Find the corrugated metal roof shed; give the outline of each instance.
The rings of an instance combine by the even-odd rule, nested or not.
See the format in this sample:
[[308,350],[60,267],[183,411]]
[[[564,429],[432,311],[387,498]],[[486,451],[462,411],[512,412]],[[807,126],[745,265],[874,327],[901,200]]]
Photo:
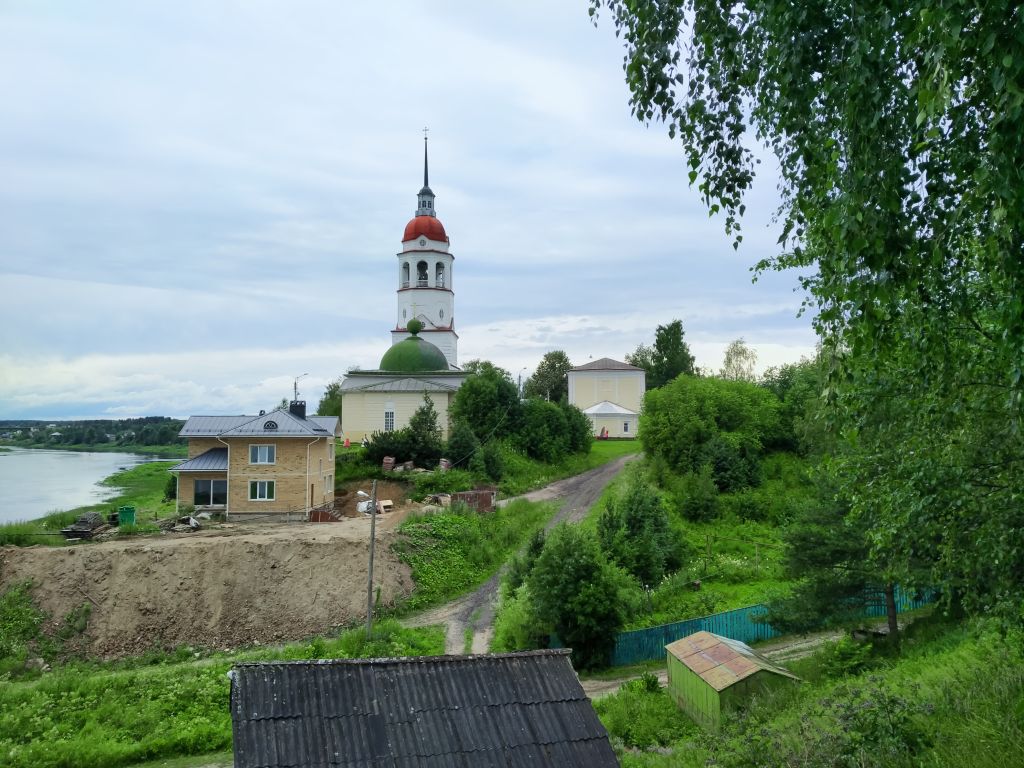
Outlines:
[[640,371],[644,369],[622,362],[605,357],[580,366],[575,367],[569,370],[576,371],[601,370],[635,370]]
[[702,631],[676,641],[666,646],[666,651],[681,661],[716,690],[720,691],[762,670],[799,680],[795,675],[756,652],[745,643],[708,632]]
[[175,472],[225,471],[228,469],[228,453],[227,448],[214,448],[207,451],[170,468],[168,471]]
[[607,736],[575,674],[565,650],[493,655],[245,664],[235,667],[231,693],[235,768],[326,768],[330,766],[516,766],[601,767],[618,765]]

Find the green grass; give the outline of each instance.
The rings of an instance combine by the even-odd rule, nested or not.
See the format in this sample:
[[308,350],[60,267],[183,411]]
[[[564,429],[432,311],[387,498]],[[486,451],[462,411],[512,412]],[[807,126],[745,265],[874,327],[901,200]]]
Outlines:
[[505,464],[505,474],[499,484],[499,490],[503,497],[517,496],[530,490],[542,487],[557,480],[583,473],[626,455],[638,454],[643,451],[640,442],[635,440],[623,440],[621,441],[594,441],[589,453],[569,455],[556,464],[546,464],[532,460],[515,451],[506,448],[502,453]]
[[100,484],[122,489],[121,493],[106,501],[65,511],[54,512],[34,521],[0,524],[0,545],[28,546],[35,544],[58,546],[66,544],[59,530],[73,523],[79,515],[89,512],[98,512],[105,516],[123,504],[136,506],[137,525],[133,533],[150,533],[158,530],[147,524],[157,517],[166,517],[175,513],[175,501],[167,502],[163,500],[168,474],[166,470],[176,462],[168,461],[156,461],[138,465],[114,474],[104,479]]
[[699,728],[682,713],[652,673],[646,671],[640,678],[621,685],[618,692],[594,700],[594,708],[617,748],[640,748],[663,747],[688,737],[699,736]]
[[404,604],[403,609],[419,609],[434,605],[464,593],[481,584],[522,547],[533,532],[543,526],[555,511],[554,505],[518,500],[489,514],[479,514],[461,507],[434,514],[417,515],[407,518],[398,529],[403,535],[393,546],[394,553],[411,567],[416,589]]
[[721,734],[702,733],[693,728],[668,742],[663,738],[666,728],[678,725],[662,702],[644,701],[632,686],[596,706],[611,735],[618,737],[622,766],[666,766],[694,768],[712,765],[731,768],[787,765],[817,767],[909,768],[913,766],[1002,768],[1019,763],[1024,750],[1024,660],[1020,635],[1003,636],[981,624],[958,627],[929,619],[911,626],[900,652],[879,648],[863,671],[851,674],[835,662],[835,651],[830,647],[788,666],[805,681],[750,700],[745,709],[727,718]]
[[189,649],[153,665],[120,668],[116,665],[74,665],[52,671],[37,679],[21,682],[0,682],[0,762],[12,768],[44,768],[68,766],[92,768],[124,766],[149,760],[206,754],[231,748],[228,669],[237,662],[331,658],[363,658],[404,655],[440,655],[444,649],[444,630],[440,627],[407,629],[392,621],[378,623],[369,642],[362,627],[346,631],[337,637],[323,638],[275,649],[260,649],[193,660]]

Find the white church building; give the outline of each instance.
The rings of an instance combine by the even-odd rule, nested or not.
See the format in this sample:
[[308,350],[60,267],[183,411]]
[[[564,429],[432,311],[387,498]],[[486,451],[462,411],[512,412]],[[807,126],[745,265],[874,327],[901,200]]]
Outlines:
[[436,213],[435,196],[429,186],[427,146],[424,138],[424,184],[418,194],[415,214],[404,229],[401,251],[397,254],[396,323],[391,333],[392,345],[384,355],[377,370],[350,370],[342,382],[342,434],[351,441],[359,441],[377,431],[392,431],[406,426],[413,412],[423,404],[425,395],[430,397],[437,411],[444,439],[448,433],[448,411],[455,393],[469,374],[458,368],[458,336],[455,329],[454,286],[453,273],[454,259],[447,234]]

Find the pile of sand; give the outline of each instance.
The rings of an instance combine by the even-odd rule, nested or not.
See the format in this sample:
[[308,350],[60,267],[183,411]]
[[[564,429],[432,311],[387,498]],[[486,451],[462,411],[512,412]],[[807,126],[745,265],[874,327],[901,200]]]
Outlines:
[[[87,602],[93,607],[83,643],[88,653],[103,657],[134,655],[153,647],[172,648],[183,644],[207,648],[224,648],[305,638],[365,618],[366,602],[369,519],[362,518],[327,524],[255,525],[228,526],[192,533],[60,547],[0,548],[0,591],[17,582],[32,580],[35,604],[56,620]],[[411,591],[413,585],[408,568],[391,554],[392,524],[382,524],[378,526],[374,572],[382,603],[389,603]]]

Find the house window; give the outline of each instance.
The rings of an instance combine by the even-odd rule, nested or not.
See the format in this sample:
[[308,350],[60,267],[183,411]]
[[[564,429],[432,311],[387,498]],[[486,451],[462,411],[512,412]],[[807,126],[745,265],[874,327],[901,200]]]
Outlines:
[[393,410],[386,410],[384,413],[384,432],[390,432],[394,430],[395,419],[395,415]]
[[275,499],[275,481],[250,481],[249,486],[249,500],[269,500],[271,501]]
[[629,423],[628,421],[623,423],[623,432],[628,434],[629,430]]
[[194,506],[225,506],[227,502],[227,480],[196,479],[194,482]]
[[335,443],[332,439],[329,444],[329,455],[328,457],[331,462],[335,459]]
[[274,464],[276,460],[276,446],[271,444],[265,445],[253,444],[249,446],[249,464]]

